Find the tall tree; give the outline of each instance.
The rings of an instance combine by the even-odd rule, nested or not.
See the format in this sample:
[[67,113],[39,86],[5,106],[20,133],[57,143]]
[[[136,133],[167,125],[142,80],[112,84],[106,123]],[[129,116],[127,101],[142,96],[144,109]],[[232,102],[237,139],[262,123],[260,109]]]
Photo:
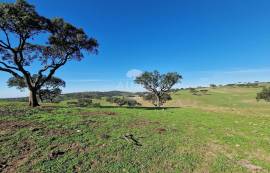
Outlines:
[[[96,40],[87,36],[83,29],[78,28],[66,22],[62,18],[49,19],[39,15],[36,11],[33,5],[31,5],[24,0],[18,0],[14,3],[0,3],[0,71],[8,73],[18,79],[24,79],[24,80],[29,91],[29,105],[33,107],[38,106],[37,91],[49,80],[50,80],[57,70],[71,60],[80,60],[84,58],[84,53],[97,53],[98,44]],[[29,67],[35,63],[36,65],[38,61],[39,69],[36,73],[38,77],[32,78],[36,75],[32,75]]]
[[141,75],[137,77],[136,76],[135,83],[140,84],[147,90],[150,92],[151,99],[150,99],[155,106],[158,107],[159,107],[168,100],[168,94],[171,88],[182,79],[182,76],[179,74],[175,72],[171,72],[166,74],[161,74],[157,71],[153,71],[155,72],[145,72]]

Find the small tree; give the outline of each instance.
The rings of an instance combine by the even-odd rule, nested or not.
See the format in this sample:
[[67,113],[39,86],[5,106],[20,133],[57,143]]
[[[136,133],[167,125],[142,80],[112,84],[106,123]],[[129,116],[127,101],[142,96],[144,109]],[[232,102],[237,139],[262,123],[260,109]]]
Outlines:
[[[55,77],[51,77],[50,79],[46,81],[42,87],[37,92],[37,94],[42,102],[46,100],[53,102],[54,99],[61,94],[62,90],[60,89],[63,87],[65,87],[65,81],[62,80],[62,79]],[[18,89],[22,90],[26,88],[27,88],[27,84],[26,84],[24,79],[22,78],[21,78],[12,77],[8,79],[7,84],[10,87],[15,87]],[[38,79],[36,78],[39,76],[35,75],[31,77],[34,79]],[[46,79],[45,75],[41,80],[45,80]]]
[[152,94],[151,97],[156,98],[153,100],[155,100],[154,104],[156,107],[160,107],[162,104],[166,102],[164,95],[167,94],[169,94],[170,89],[177,83],[182,79],[182,76],[175,72],[171,73],[163,74],[161,74],[157,71],[153,71],[155,72],[144,72],[143,74],[139,76],[135,79],[135,83],[143,85],[143,87],[147,90]]
[[257,93],[257,98],[256,96],[257,101],[261,100],[262,99],[268,102],[270,102],[270,87],[264,87],[261,92]]
[[[98,44],[96,40],[87,36],[83,29],[74,26],[66,22],[62,18],[49,19],[40,15],[36,12],[35,7],[24,0],[18,0],[14,3],[0,3],[0,71],[8,73],[18,79],[23,79],[29,91],[29,105],[33,107],[38,106],[37,93],[46,82],[50,80],[57,70],[71,60],[80,60],[84,58],[84,53],[96,53],[97,51]],[[33,74],[37,74],[37,78],[33,78],[32,71],[28,70],[31,65],[39,65],[37,72]],[[38,36],[42,36],[44,40],[43,44],[40,40]]]

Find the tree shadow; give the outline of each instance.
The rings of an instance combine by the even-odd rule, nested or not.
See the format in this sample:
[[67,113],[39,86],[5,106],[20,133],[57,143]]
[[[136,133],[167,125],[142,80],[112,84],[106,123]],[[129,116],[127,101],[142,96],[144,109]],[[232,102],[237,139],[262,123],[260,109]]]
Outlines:
[[165,110],[179,108],[183,108],[181,107],[148,107],[140,106],[142,107],[136,106],[138,107],[133,107],[121,106],[123,107],[119,106],[101,106],[98,108],[120,108],[135,109],[150,110]]

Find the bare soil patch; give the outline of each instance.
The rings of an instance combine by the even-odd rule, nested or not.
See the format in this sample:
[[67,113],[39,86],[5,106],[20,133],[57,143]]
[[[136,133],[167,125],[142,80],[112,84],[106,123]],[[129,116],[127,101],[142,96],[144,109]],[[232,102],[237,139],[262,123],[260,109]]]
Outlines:
[[[20,152],[18,156],[14,157],[11,161],[4,160],[6,161],[1,161],[0,168],[0,172],[7,173],[13,173],[17,171],[19,167],[25,164],[29,159],[31,155],[31,154],[35,147],[35,143],[33,141],[25,139],[19,143],[17,147]],[[2,167],[2,171],[1,169]]]
[[154,130],[160,134],[162,134],[166,132],[167,130],[164,128],[158,128]]
[[263,168],[259,166],[257,166],[251,163],[247,160],[242,160],[238,162],[240,165],[246,168],[253,173],[258,173],[263,171]]
[[53,136],[67,136],[72,134],[75,133],[75,130],[71,130],[67,129],[58,128],[56,129],[47,129],[42,132],[44,136],[50,137]]
[[0,120],[0,134],[5,134],[11,132],[16,132],[16,130],[18,130],[22,128],[28,128],[32,131],[36,131],[42,128],[43,128],[44,125],[40,123],[34,122],[25,121],[9,120]]

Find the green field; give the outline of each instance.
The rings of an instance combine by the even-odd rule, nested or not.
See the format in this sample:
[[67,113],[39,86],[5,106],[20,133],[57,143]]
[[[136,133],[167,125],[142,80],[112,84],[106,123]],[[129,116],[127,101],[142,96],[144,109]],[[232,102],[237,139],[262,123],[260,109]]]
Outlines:
[[[33,109],[27,107],[26,103],[0,102],[0,136],[0,157],[0,172],[104,172],[131,172],[183,172],[212,173],[225,172],[270,172],[270,104],[263,101],[257,102],[255,98],[260,88],[228,87],[222,87],[209,90],[208,94],[199,96],[193,95],[186,89],[172,94],[173,100],[165,104],[166,108],[157,110],[150,107],[143,107],[131,108],[125,107],[119,108],[102,101],[103,108],[81,108],[67,106],[64,102],[57,104],[46,104],[41,107]],[[150,105],[143,102],[144,106]]]

